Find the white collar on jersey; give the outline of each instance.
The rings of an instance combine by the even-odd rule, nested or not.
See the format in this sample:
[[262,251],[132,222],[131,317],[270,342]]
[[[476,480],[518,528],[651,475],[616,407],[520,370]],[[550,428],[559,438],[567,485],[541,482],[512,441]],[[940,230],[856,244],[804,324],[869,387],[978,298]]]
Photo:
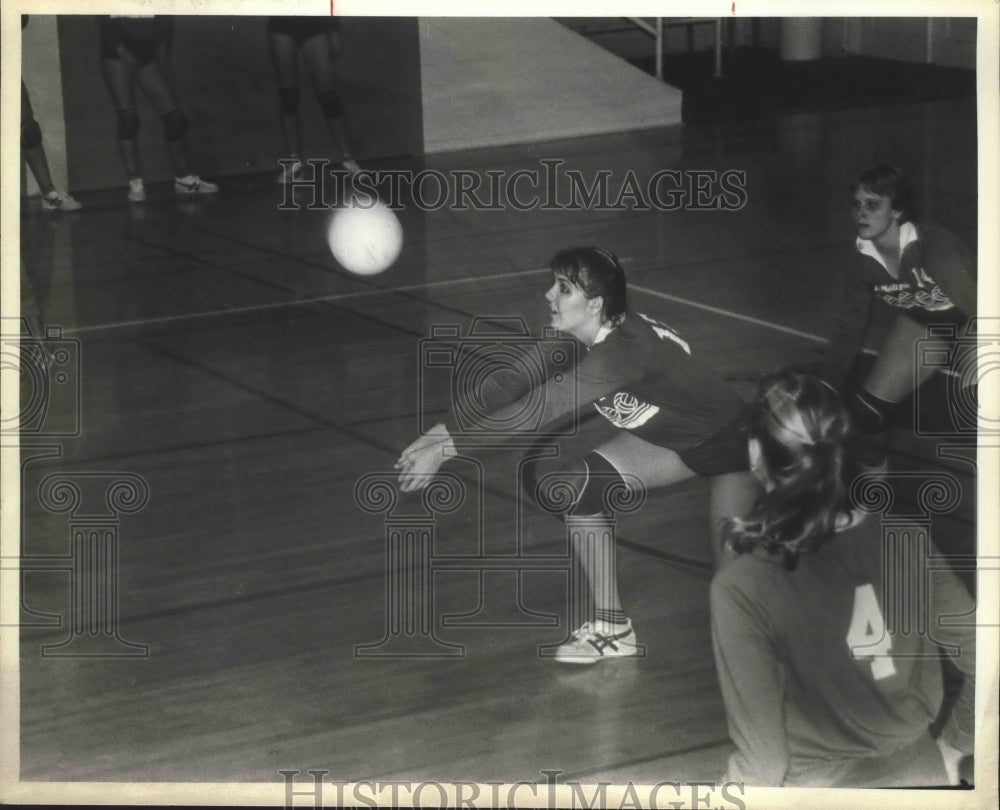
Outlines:
[[592,345],[595,345],[604,341],[609,334],[614,330],[615,326],[613,325],[602,324],[599,328],[597,332]]
[[[888,270],[886,263],[874,245],[873,240],[868,240],[858,237],[856,240],[856,247],[859,253],[872,257]],[[913,222],[904,222],[900,227],[900,255],[910,243],[917,241],[918,235],[916,227]]]

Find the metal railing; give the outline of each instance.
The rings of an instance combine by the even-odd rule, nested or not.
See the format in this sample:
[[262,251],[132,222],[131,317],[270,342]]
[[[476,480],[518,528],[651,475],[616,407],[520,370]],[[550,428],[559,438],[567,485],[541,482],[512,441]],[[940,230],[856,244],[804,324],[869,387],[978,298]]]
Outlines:
[[710,17],[678,18],[662,18],[658,17],[649,19],[636,17],[626,17],[625,19],[643,31],[653,36],[655,40],[655,74],[657,79],[663,80],[663,31],[665,27],[688,26],[704,23],[713,23],[715,27],[715,49],[714,78],[722,78],[722,18]]

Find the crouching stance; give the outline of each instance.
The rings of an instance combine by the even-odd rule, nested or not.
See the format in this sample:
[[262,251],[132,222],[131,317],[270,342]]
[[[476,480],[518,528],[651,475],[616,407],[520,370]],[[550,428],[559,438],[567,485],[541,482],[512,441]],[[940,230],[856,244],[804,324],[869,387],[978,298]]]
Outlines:
[[[713,527],[721,517],[744,513],[757,495],[757,485],[750,474],[742,421],[745,404],[709,367],[695,359],[687,342],[672,329],[629,308],[624,270],[613,253],[591,246],[560,251],[551,261],[552,284],[545,295],[554,328],[577,339],[584,347],[577,362],[565,368],[553,368],[547,379],[533,381],[517,375],[483,375],[484,389],[465,394],[474,397],[491,425],[510,425],[511,434],[547,425],[591,405],[619,431],[615,436],[580,458],[566,460],[554,480],[567,484],[573,495],[566,500],[565,520],[587,522],[587,532],[572,532],[574,553],[589,586],[594,613],[557,652],[557,661],[588,664],[604,659],[634,655],[638,649],[635,630],[622,605],[615,574],[613,533],[605,491],[618,487],[631,492],[667,487],[699,475],[712,478],[711,510]],[[456,416],[452,415],[408,446],[396,464],[404,492],[424,488],[446,458],[455,454]],[[515,418],[533,401],[542,411],[531,423]],[[718,533],[711,547],[717,562],[721,549]]]

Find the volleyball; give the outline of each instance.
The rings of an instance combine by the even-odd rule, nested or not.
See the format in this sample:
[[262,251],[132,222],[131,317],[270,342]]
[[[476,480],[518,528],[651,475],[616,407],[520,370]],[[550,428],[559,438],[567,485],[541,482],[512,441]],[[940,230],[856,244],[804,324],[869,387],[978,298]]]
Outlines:
[[403,228],[396,214],[380,200],[356,194],[341,207],[335,210],[329,221],[327,236],[329,247],[336,261],[345,269],[354,274],[365,276],[373,275],[386,271],[397,259],[403,246]]

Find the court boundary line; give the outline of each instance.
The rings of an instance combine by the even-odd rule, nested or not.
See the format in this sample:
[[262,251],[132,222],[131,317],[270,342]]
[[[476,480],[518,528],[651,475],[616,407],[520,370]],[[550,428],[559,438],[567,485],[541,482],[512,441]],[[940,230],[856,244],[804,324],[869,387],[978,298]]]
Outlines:
[[[519,277],[550,272],[550,268],[535,268],[525,270],[454,279],[445,279],[406,285],[365,290],[233,308],[91,325],[63,331],[65,337],[139,327],[146,325],[161,325],[258,312],[279,311],[287,308],[360,299],[385,294],[401,293],[447,286]],[[657,298],[686,306],[825,345],[831,341],[827,338],[738,312],[711,305],[630,283],[629,289]],[[859,352],[877,356],[877,351],[863,346]],[[952,369],[943,369],[942,373],[948,376],[958,376]],[[632,264],[634,259],[624,258],[619,260],[623,264]]]
[[449,285],[487,281],[505,278],[513,278],[550,271],[547,267],[527,270],[456,279],[446,279],[393,287],[386,287],[276,302],[224,309],[115,322],[85,326],[63,331],[63,336],[68,336],[139,327],[146,325],[158,325],[200,320],[208,318],[264,312],[314,304],[329,303],[389,294],[441,287]]
[[[549,268],[534,268],[526,270],[491,274],[480,276],[424,282],[394,287],[385,287],[276,302],[231,308],[106,323],[80,327],[62,332],[66,336],[72,336],[139,327],[146,325],[159,325],[201,320],[216,317],[235,316],[257,312],[277,311],[294,307],[361,299],[380,295],[502,279],[519,277],[550,272]],[[654,290],[640,285],[630,284],[630,289],[658,298],[716,314],[820,343],[829,343],[825,338],[741,313]],[[621,259],[622,264],[633,263],[630,258]]]
[[828,343],[829,340],[820,336],[787,327],[740,313],[662,292],[630,283],[629,290],[634,290],[648,295],[731,318],[755,325],[764,327],[820,343]]

